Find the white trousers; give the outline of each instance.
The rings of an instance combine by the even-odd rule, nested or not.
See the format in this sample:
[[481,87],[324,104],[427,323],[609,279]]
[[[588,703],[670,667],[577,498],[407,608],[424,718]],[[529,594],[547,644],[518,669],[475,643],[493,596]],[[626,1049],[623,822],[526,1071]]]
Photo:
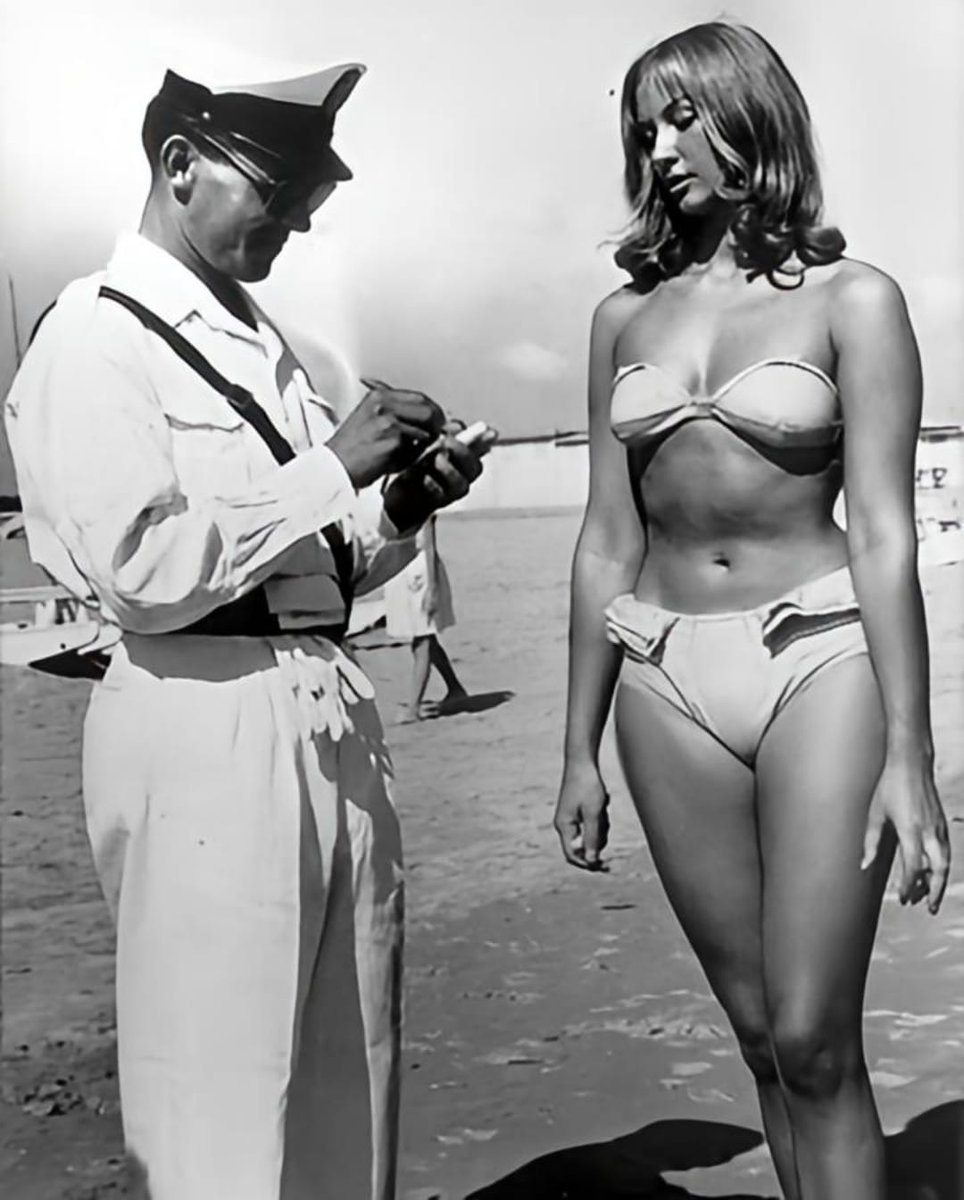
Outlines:
[[369,683],[355,663],[325,640],[302,636],[250,639],[128,635],[116,649],[106,678],[95,687],[84,728],[84,791],[89,833],[99,876],[117,924],[117,1024],[122,1113],[128,1154],[149,1200],[391,1200],[395,1186],[401,1010],[402,877],[399,826],[390,795],[391,768]]

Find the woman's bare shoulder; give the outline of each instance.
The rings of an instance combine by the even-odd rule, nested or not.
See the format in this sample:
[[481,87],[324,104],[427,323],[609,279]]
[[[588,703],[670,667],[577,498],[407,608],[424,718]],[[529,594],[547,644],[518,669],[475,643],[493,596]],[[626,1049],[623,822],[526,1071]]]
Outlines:
[[838,268],[827,282],[832,327],[838,332],[857,327],[875,326],[906,317],[906,303],[902,290],[894,278],[880,268],[863,261],[847,258],[834,265]]
[[879,326],[906,314],[906,304],[900,287],[894,279],[883,270],[862,260],[843,257],[831,263],[806,267],[802,281],[804,289],[822,313],[834,340],[863,328]]
[[894,341],[904,344],[911,327],[908,305],[897,281],[880,268],[855,258],[843,258],[836,266],[827,288],[827,313],[832,339],[838,350],[846,346],[866,345],[875,341],[882,344]]
[[593,317],[593,334],[614,342],[627,324],[645,309],[650,301],[652,293],[643,294],[629,286],[624,286],[610,293],[597,304]]

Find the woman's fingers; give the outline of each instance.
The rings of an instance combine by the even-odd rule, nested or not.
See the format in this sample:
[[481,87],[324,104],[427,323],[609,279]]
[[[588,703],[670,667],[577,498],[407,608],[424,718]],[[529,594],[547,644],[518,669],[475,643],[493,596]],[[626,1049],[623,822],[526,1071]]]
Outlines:
[[583,825],[583,837],[585,864],[588,869],[597,870],[601,867],[601,852],[605,847],[608,836],[608,811],[604,808],[598,812],[585,815]]
[[919,891],[924,867],[920,835],[918,830],[908,830],[897,828],[901,868],[901,876],[899,890],[899,897],[901,904],[915,903],[922,897]]
[[905,834],[899,832],[901,864],[900,900],[902,904],[916,904],[927,898],[929,911],[934,914],[938,911],[947,885],[950,863],[950,856],[946,832],[935,826],[922,831],[916,829]]
[[577,818],[557,819],[556,827],[564,857],[568,863],[574,866],[585,869],[586,865],[583,855],[583,841],[580,822]]
[[935,915],[939,910],[947,884],[950,866],[949,844],[946,829],[943,825],[937,828],[928,830],[923,837],[923,846],[924,856],[930,873],[927,894],[929,911]]
[[601,860],[601,853],[606,844],[609,826],[608,809],[609,798],[596,767],[590,764],[568,766],[561,788],[553,824],[560,838],[563,854],[567,862],[583,870],[597,871],[606,869]]
[[555,826],[560,839],[563,854],[567,862],[583,870],[598,871],[606,869],[601,859],[601,852],[605,847],[608,835],[608,816],[605,810],[597,814],[582,813],[571,818],[557,820]]
[[[922,831],[918,828],[897,828],[900,866],[899,898],[901,903],[914,905],[927,898],[929,912],[935,914],[939,910],[948,881],[950,862],[949,844],[946,827],[942,824],[929,827]],[[876,808],[872,808],[867,822],[861,870],[869,868],[876,859],[885,819]]]

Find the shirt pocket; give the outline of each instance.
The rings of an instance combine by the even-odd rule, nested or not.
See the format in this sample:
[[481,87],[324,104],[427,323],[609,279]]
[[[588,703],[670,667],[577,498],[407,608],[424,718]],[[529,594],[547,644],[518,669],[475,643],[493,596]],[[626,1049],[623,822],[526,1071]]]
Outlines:
[[208,396],[195,391],[170,394],[164,397],[163,408],[170,435],[173,462],[182,491],[188,496],[211,497],[228,493],[251,482],[252,475],[246,423],[225,398],[214,392]]

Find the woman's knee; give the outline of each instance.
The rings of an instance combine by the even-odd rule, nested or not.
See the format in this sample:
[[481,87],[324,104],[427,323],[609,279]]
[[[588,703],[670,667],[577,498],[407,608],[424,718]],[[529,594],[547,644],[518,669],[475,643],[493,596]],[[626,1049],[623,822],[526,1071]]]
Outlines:
[[758,1084],[763,1085],[774,1083],[778,1080],[778,1071],[773,1048],[772,1033],[761,986],[747,985],[732,989],[724,998],[724,1005],[737,1041],[741,1056]]
[[792,1017],[777,1017],[773,1024],[772,1046],[780,1079],[788,1092],[806,1099],[818,1100],[833,1098],[847,1081],[859,1075],[864,1069],[859,1027],[803,1014]]
[[779,1076],[770,1030],[763,1024],[751,1028],[735,1028],[739,1049],[743,1059],[758,1084],[763,1085],[777,1083]]

